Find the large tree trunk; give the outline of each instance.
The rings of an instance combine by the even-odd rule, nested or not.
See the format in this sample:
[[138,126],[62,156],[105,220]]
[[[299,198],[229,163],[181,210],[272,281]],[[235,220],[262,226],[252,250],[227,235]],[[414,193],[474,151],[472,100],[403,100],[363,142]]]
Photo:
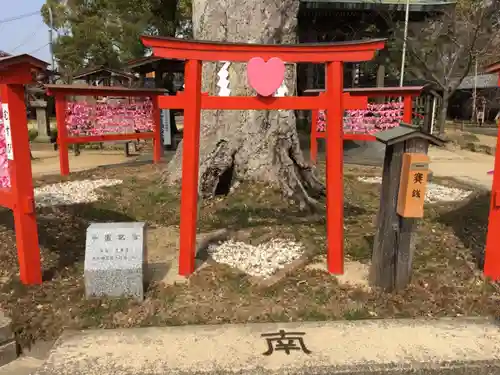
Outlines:
[[[287,197],[294,199],[303,207],[317,207],[316,198],[323,194],[324,187],[316,178],[312,167],[305,161],[299,145],[299,140],[296,128],[294,111],[202,111],[200,150],[200,194],[202,198],[208,198],[220,193],[226,193],[235,182],[241,180],[257,180],[279,186]],[[297,16],[299,0],[193,0],[193,30],[195,39],[202,40],[271,44],[289,44],[296,43]],[[248,84],[246,77],[246,63],[232,63],[229,67],[229,76],[231,96],[251,96],[255,94]],[[218,91],[217,83],[219,79],[217,74],[224,63],[203,63],[203,92],[208,91],[212,95],[217,95]],[[182,143],[169,165],[167,177],[171,183],[178,183],[181,177]],[[288,65],[285,80],[289,95],[296,95],[296,65]]]

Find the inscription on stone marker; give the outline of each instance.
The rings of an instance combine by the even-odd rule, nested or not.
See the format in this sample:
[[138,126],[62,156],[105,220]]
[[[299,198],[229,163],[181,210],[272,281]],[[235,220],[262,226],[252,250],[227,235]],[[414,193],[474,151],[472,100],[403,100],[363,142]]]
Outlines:
[[99,223],[91,224],[87,230],[87,236],[85,258],[85,284],[87,297],[99,296],[118,297],[133,297],[143,300],[143,265],[145,257],[145,223],[139,222],[132,223]]
[[170,146],[172,142],[171,137],[171,131],[170,114],[170,110],[168,109],[162,109],[160,113],[160,120],[162,125],[160,129],[161,133],[161,136],[163,140],[163,145],[166,146]]

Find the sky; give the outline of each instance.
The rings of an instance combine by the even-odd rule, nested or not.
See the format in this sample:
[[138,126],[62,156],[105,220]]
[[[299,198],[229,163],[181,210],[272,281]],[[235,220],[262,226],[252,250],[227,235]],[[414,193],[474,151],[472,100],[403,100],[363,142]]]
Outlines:
[[[0,0],[0,50],[4,51],[11,54],[20,54],[27,53],[50,63],[49,36],[48,28],[43,22],[42,16],[39,12],[46,0]],[[38,12],[38,14],[28,17],[13,21],[3,22],[3,20],[34,12]]]

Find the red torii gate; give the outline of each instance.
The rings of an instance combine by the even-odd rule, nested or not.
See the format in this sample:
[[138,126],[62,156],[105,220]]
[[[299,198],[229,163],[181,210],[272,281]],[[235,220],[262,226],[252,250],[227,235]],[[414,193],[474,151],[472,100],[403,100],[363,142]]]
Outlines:
[[[185,69],[185,90],[182,95],[172,96],[163,96],[158,98],[160,108],[184,109],[184,143],[183,147],[180,236],[179,274],[187,276],[195,271],[195,248],[198,190],[200,125],[200,113],[202,109],[246,110],[277,110],[282,109],[327,110],[327,171],[326,175],[327,213],[327,256],[328,270],[332,273],[343,274],[343,137],[343,110],[348,109],[367,108],[359,104],[366,102],[366,98],[351,98],[348,93],[343,93],[343,63],[373,60],[376,51],[385,48],[385,39],[377,39],[351,42],[287,45],[269,45],[199,41],[191,41],[180,39],[163,37],[143,36],[142,40],[145,46],[152,48],[153,55],[164,58],[186,60]],[[326,64],[326,88],[323,95],[314,97],[276,97],[268,96],[242,97],[223,97],[203,95],[201,91],[202,83],[202,61],[225,61],[248,62],[254,58],[260,58],[267,61],[277,58],[289,63],[299,63],[306,62]]]
[[7,207],[13,211],[15,226],[16,241],[21,281],[25,284],[40,284],[42,280],[40,253],[33,187],[29,140],[27,122],[24,85],[34,82],[34,75],[39,71],[46,70],[48,63],[28,55],[22,55],[0,58],[0,101],[2,105],[2,114],[4,125],[4,132],[8,162],[8,171],[10,178],[10,188],[0,188],[0,206]]
[[[490,202],[489,220],[486,241],[484,267],[484,275],[496,281],[500,279],[500,126],[499,129],[497,139],[493,179]],[[491,65],[486,68],[486,73],[498,73],[499,77],[498,84],[500,88],[500,61]]]

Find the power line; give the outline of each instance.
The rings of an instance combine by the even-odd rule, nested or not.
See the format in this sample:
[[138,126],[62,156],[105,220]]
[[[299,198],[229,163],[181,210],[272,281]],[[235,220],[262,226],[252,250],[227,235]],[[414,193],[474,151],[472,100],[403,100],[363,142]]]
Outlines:
[[0,19],[0,24],[6,23],[9,22],[14,21],[25,18],[40,14],[40,11],[35,11],[37,12],[28,13],[20,15],[13,17],[2,19]]
[[32,55],[37,52],[49,45],[49,43],[47,43],[42,46],[32,51],[27,53],[28,55]]
[[29,42],[32,37],[34,37],[39,30],[44,24],[42,21],[39,26],[35,28],[35,30],[24,38],[17,46],[10,50],[12,51],[9,52],[14,52],[18,49],[24,45],[28,42]]

